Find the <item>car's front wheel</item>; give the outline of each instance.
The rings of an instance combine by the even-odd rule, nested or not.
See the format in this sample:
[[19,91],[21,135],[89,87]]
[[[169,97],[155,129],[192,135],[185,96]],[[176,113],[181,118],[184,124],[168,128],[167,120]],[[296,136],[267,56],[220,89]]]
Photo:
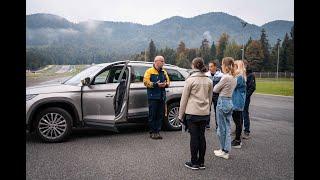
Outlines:
[[43,141],[48,142],[60,142],[64,140],[68,137],[70,133],[72,128],[71,125],[72,118],[70,114],[65,110],[61,108],[55,107],[50,107],[40,112],[36,119],[35,126],[36,133]]
[[181,130],[181,123],[179,121],[178,117],[179,113],[179,109],[180,105],[179,102],[176,102],[169,104],[167,108],[167,117],[165,121],[164,122],[165,125],[168,130]]

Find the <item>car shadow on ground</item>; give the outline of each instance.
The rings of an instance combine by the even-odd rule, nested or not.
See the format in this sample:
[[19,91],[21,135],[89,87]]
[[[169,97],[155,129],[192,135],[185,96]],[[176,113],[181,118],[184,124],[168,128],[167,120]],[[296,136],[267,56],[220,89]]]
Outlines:
[[[123,134],[125,135],[128,134],[148,133],[149,129],[148,124],[125,124],[117,127],[118,131],[119,132],[115,132],[99,128],[88,127],[82,128],[74,128],[67,141],[73,141],[85,138],[88,138],[103,137],[116,135]],[[37,137],[35,133],[26,133],[26,142],[37,143],[41,143],[42,141],[38,138]]]

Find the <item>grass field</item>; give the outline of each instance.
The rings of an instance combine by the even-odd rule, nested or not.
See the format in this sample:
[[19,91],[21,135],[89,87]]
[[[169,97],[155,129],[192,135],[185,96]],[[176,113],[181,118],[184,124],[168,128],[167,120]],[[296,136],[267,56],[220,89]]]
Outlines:
[[70,65],[74,67],[72,67],[72,71],[63,73],[56,73],[61,67],[61,65],[49,65],[47,66],[41,70],[37,71],[36,73],[28,72],[26,74],[26,78],[29,79],[34,79],[47,77],[52,78],[59,77],[72,76],[78,73],[86,67],[86,65]]
[[[294,94],[294,81],[293,79],[285,78],[279,78],[278,80],[275,78],[256,78],[256,89],[255,93],[272,94],[276,95],[293,96]],[[26,78],[27,84],[31,84],[48,80],[55,78],[72,76],[78,73],[85,68],[86,68],[86,65],[76,65],[72,67],[72,71],[67,72],[63,73],[56,73],[61,67],[61,65],[51,65],[47,66],[41,70],[36,72],[37,73],[32,73],[30,72],[26,73]]]
[[294,81],[293,79],[283,78],[279,78],[278,80],[274,78],[256,78],[256,89],[255,93],[272,94],[276,95],[293,96],[294,94]]
[[69,71],[61,73],[57,73],[60,69],[63,66],[61,65],[49,65],[40,70],[35,72],[36,73],[30,72],[26,72],[26,86],[36,85],[37,84],[42,82],[47,81],[58,78],[69,77],[74,75],[78,73],[88,66],[86,65],[71,65],[71,71]]

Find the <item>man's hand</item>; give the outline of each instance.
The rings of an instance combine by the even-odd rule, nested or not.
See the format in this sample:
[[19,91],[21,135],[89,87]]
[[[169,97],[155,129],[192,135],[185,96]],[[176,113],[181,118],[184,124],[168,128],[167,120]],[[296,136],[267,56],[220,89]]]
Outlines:
[[159,83],[158,81],[158,86],[162,88],[164,88],[166,85],[166,81],[162,83]]

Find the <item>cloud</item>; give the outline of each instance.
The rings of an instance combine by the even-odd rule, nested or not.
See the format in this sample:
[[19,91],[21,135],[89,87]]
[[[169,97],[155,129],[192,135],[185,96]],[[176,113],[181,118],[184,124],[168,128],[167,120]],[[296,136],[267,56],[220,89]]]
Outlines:
[[96,31],[98,27],[103,23],[99,21],[89,20],[90,21],[86,21],[84,24],[84,28],[85,27],[87,33],[91,33]]
[[210,34],[210,31],[205,31],[203,34],[203,39],[207,39],[211,44],[212,42],[212,38]]
[[112,34],[113,30],[112,28],[105,27],[104,30],[104,31],[108,37],[109,36]]
[[52,28],[47,28],[31,29],[27,28],[26,31],[26,37],[27,41],[37,40],[39,41],[40,39],[41,44],[45,42],[49,44],[53,43],[54,41],[58,41],[59,39],[60,38],[67,37],[71,36],[76,35],[80,32],[71,28],[60,28],[56,29]]

